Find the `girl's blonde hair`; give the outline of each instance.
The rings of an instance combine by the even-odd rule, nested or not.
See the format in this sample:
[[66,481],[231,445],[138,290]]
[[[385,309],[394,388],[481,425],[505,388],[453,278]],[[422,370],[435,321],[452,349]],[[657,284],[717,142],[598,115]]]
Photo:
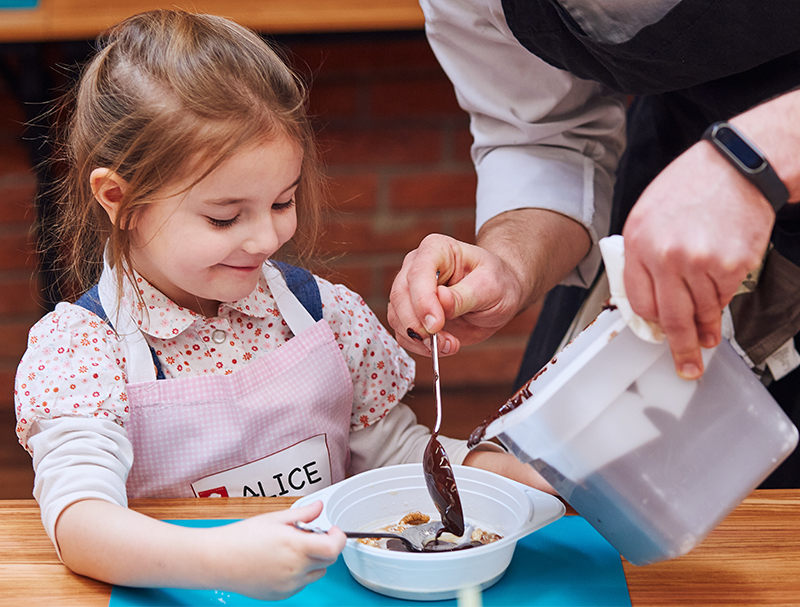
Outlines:
[[[69,103],[72,113],[64,133],[63,148],[66,171],[57,185],[58,225],[41,227],[55,231],[65,280],[81,293],[98,280],[105,248],[120,285],[130,270],[130,238],[128,229],[145,204],[154,199],[163,188],[198,169],[204,169],[198,182],[244,146],[286,136],[297,142],[303,152],[301,179],[296,195],[298,226],[293,242],[297,258],[309,257],[317,236],[323,203],[324,181],[311,126],[306,113],[306,87],[270,45],[255,33],[222,17],[167,10],[158,10],[133,16],[108,30],[100,39],[98,52],[86,67]],[[91,192],[90,174],[97,167],[109,168],[128,182],[114,225]]]

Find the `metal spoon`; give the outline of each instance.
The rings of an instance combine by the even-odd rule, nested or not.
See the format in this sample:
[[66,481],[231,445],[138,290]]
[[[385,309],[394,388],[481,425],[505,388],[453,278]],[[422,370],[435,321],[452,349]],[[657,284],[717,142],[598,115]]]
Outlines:
[[[386,532],[361,532],[343,531],[348,538],[362,538],[395,539],[400,541],[410,552],[429,552],[442,551],[442,547],[433,543],[431,547],[427,547],[428,543],[436,538],[442,528],[442,524],[438,520],[424,524],[409,526],[401,534]],[[323,534],[327,531],[296,520],[293,525],[301,531]],[[465,542],[458,544],[449,544],[443,549],[450,550],[462,547],[472,539],[468,536]]]
[[454,476],[453,470],[448,457],[443,447],[437,438],[441,424],[442,412],[438,354],[438,341],[437,334],[431,334],[431,340],[435,397],[437,409],[437,417],[435,426],[425,450],[423,458],[423,469],[427,487],[429,494],[441,516],[443,525],[441,532],[446,531],[458,536],[463,536],[465,529],[462,507]]

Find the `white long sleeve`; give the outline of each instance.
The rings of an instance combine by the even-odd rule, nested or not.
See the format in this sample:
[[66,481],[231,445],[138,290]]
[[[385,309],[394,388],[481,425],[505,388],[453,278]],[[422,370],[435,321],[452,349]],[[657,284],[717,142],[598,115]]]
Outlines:
[[133,459],[133,449],[125,430],[117,424],[104,419],[79,417],[62,417],[57,419],[37,421],[27,443],[33,454],[33,465],[35,472],[34,495],[40,506],[44,528],[58,550],[55,534],[55,527],[60,513],[71,504],[84,499],[100,499],[127,507],[125,484]]
[[478,177],[476,232],[489,219],[505,211],[523,208],[542,208],[564,214],[585,226],[596,245],[563,284],[585,285],[593,279],[600,260],[596,242],[608,233],[613,185],[616,167],[624,146],[624,99],[597,83],[579,79],[546,63],[528,51],[516,40],[506,24],[500,0],[421,0],[429,42],[440,63],[454,85],[459,104],[470,114],[473,138],[472,155]]

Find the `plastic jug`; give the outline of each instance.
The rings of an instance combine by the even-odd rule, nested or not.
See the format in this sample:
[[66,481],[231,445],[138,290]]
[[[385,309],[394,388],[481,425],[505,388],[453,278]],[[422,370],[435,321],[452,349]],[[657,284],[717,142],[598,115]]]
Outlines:
[[798,430],[770,394],[726,340],[716,348],[704,351],[705,374],[698,381],[684,381],[676,375],[668,345],[647,343],[634,335],[616,310],[606,310],[514,396],[522,404],[486,427],[486,438],[496,436],[520,459],[533,465],[571,506],[589,522],[632,564],[643,565],[677,557],[691,550],[792,452],[798,441]]

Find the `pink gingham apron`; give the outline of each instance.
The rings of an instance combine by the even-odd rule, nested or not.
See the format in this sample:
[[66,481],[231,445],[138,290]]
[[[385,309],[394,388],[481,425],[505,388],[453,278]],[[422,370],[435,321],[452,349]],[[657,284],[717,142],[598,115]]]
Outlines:
[[[116,326],[128,346],[128,395],[131,415],[125,425],[134,450],[134,462],[127,481],[128,497],[155,497],[304,495],[344,479],[349,456],[348,441],[353,392],[351,375],[326,320],[316,322],[288,288],[277,268],[265,264],[264,273],[280,311],[295,337],[232,374],[156,380],[151,353],[139,330],[132,326],[133,319],[116,314]],[[110,295],[116,289],[111,281],[101,279],[98,290],[105,310],[117,310]]]

